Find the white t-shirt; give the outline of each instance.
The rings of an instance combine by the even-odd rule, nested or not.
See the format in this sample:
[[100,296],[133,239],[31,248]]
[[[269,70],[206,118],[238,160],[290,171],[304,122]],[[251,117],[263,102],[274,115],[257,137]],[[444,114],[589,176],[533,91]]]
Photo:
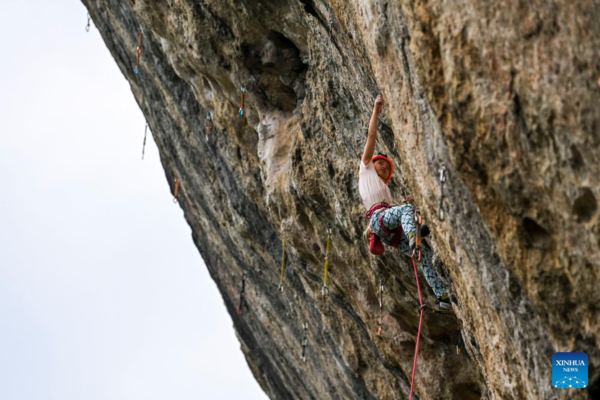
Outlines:
[[364,205],[367,211],[376,203],[384,201],[390,204],[395,204],[388,186],[384,182],[377,174],[373,163],[371,160],[366,167],[361,159],[360,163],[359,182],[359,191]]

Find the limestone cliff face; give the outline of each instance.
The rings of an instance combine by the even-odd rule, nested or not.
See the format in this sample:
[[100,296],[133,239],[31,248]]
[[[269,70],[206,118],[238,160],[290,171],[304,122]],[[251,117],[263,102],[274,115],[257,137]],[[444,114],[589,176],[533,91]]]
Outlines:
[[[418,319],[418,302],[412,265],[406,256],[388,250],[382,258],[371,257],[360,236],[366,224],[357,187],[358,167],[374,97],[381,92],[386,100],[377,146],[398,163],[390,185],[397,202],[412,192],[433,232],[429,242],[436,252],[439,268],[450,286],[458,320],[462,322],[461,354],[456,354],[456,317],[425,315],[416,383],[417,399],[583,399],[600,397],[600,289],[600,226],[597,200],[600,195],[600,5],[598,1],[380,0],[169,0],[83,0],[148,120],[171,188],[180,177],[179,202],[193,231],[193,238],[222,294],[251,369],[266,393],[274,399],[408,399]],[[578,392],[551,388],[551,357],[555,351],[586,351],[590,361],[590,387]],[[327,225],[333,227],[329,296],[321,296]],[[284,292],[277,292],[283,238],[287,238],[288,254]],[[438,171],[444,164],[447,172],[443,222],[437,218],[441,195]],[[382,336],[377,335],[379,282],[384,282],[384,322]],[[248,275],[243,316],[236,315],[243,271]],[[133,72],[139,29],[144,33],[139,76]],[[241,84],[246,86],[244,117],[238,116]],[[434,298],[421,275],[425,301],[432,305]],[[299,360],[306,323],[306,363]],[[207,112],[213,117],[207,134]]]

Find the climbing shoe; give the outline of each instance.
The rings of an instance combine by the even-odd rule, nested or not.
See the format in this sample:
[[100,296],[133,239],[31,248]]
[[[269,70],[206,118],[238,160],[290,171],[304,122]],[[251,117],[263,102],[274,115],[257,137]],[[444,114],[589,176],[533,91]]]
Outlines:
[[452,307],[448,294],[447,293],[436,299],[436,301],[435,312],[445,314],[452,314],[454,313]]
[[381,255],[384,253],[385,249],[383,244],[379,237],[375,233],[371,231],[370,227],[364,231],[363,236],[363,240],[368,244],[370,252],[375,255]]

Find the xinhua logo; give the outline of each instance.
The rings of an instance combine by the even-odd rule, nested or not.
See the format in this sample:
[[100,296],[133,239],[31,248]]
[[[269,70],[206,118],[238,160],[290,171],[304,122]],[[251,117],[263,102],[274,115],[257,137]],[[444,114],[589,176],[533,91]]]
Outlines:
[[580,352],[558,352],[553,355],[552,362],[552,374],[553,386],[556,388],[583,388],[587,387],[588,381],[588,357],[586,353]]

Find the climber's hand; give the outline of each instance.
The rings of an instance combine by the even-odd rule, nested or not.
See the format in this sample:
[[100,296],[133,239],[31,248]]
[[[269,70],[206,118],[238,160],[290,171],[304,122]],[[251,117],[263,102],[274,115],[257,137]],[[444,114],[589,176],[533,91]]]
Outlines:
[[383,104],[384,101],[382,96],[380,95],[378,95],[374,103],[374,111],[377,113],[379,113]]
[[414,196],[412,194],[408,194],[406,198],[406,202],[410,204],[414,204]]

